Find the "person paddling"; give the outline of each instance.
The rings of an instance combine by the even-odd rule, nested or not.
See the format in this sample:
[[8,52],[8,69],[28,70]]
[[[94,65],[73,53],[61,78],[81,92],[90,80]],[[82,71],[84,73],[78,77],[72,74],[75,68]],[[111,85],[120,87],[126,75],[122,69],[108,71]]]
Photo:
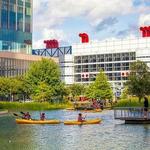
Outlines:
[[84,118],[80,112],[78,115],[78,122],[84,122],[85,120],[85,116]]
[[31,118],[31,114],[30,116],[29,112],[25,113],[24,112],[22,119],[25,119],[30,120]]
[[45,120],[45,113],[40,113],[40,118],[41,120]]

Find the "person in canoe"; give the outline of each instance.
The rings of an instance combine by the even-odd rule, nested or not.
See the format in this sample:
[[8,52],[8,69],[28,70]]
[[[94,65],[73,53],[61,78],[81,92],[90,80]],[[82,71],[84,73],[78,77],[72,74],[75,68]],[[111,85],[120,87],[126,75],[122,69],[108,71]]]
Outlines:
[[31,114],[30,116],[29,112],[25,113],[24,112],[22,119],[25,119],[30,120],[31,118]]
[[40,120],[45,120],[45,113],[40,113]]
[[79,113],[78,116],[78,122],[84,122],[85,121],[85,117],[82,116],[82,113]]

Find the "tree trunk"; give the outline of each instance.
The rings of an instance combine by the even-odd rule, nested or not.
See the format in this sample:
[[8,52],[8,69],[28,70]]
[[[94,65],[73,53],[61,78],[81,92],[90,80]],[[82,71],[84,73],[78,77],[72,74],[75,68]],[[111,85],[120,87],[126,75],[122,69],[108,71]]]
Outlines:
[[139,97],[139,103],[141,103],[141,101],[142,97],[140,95]]

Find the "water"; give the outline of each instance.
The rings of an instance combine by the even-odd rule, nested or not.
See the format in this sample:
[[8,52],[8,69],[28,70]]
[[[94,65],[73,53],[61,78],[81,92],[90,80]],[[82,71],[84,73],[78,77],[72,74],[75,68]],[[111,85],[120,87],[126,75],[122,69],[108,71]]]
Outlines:
[[[103,120],[101,124],[97,125],[70,126],[66,126],[62,124],[56,125],[17,125],[15,122],[14,117],[11,115],[0,117],[0,150],[150,150],[150,125],[126,125],[121,121],[114,120],[113,115],[113,111],[105,111],[101,113],[87,113],[87,118],[91,119],[92,118],[102,118]],[[58,110],[60,111],[48,111],[44,113],[50,118],[56,118],[61,120],[76,119],[78,112],[70,111]],[[34,118],[39,118],[39,112],[30,112]]]

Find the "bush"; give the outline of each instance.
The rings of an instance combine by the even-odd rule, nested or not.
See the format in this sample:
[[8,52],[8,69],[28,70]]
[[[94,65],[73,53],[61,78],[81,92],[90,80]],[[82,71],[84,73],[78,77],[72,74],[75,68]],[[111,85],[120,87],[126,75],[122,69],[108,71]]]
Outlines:
[[54,104],[46,102],[41,103],[37,102],[26,103],[12,102],[0,102],[0,109],[16,110],[51,110],[60,109],[64,109],[71,106],[69,105],[71,104],[65,103],[54,103]]
[[[128,99],[123,99],[119,100],[116,104],[113,105],[113,107],[143,107],[144,106],[144,102],[143,98],[141,102],[138,101],[140,100],[136,97],[131,97]],[[149,100],[149,105],[150,103],[150,98]]]

